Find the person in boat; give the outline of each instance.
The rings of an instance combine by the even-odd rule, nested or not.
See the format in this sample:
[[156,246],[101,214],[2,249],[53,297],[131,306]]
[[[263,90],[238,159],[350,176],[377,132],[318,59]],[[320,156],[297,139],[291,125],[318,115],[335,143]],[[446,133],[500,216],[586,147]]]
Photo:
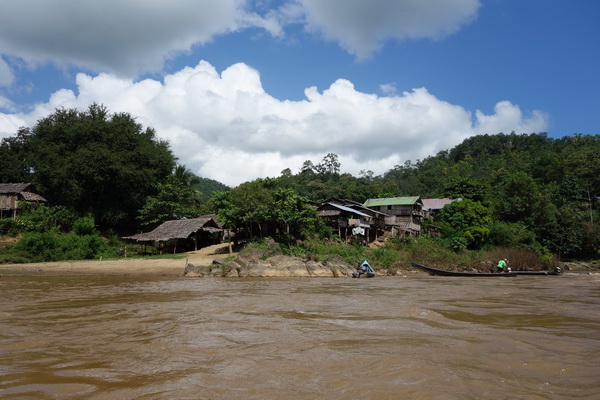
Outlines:
[[497,272],[500,273],[506,272],[508,271],[508,267],[507,266],[508,261],[507,259],[503,259],[499,261],[497,265]]
[[369,275],[374,275],[375,273],[374,269],[373,269],[369,263],[366,260],[362,262],[364,263],[358,265],[354,274],[356,277],[360,277],[362,274]]

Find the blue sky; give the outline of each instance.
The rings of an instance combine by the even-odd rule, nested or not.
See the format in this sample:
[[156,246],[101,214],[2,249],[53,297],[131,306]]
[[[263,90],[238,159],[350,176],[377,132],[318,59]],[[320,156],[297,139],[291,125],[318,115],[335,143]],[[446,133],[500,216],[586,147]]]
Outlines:
[[357,174],[362,170],[380,174],[406,161],[422,159],[479,134],[545,132],[556,139],[573,133],[598,134],[596,113],[600,105],[600,1],[592,0],[205,0],[83,2],[76,0],[0,0],[0,137],[12,136],[20,126],[30,126],[59,107],[85,109],[92,101],[104,104],[113,112],[127,111],[169,143],[178,160],[199,175],[234,186],[257,177],[278,176],[285,167],[297,172],[306,159],[317,163],[329,152],[339,155],[343,172]]

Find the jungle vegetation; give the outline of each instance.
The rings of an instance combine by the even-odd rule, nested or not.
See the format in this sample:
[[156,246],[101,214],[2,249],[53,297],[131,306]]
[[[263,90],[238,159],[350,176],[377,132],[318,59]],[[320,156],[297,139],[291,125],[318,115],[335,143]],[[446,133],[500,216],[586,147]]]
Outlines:
[[[545,133],[524,134],[510,133],[487,134],[471,137],[455,147],[424,159],[393,166],[382,175],[362,170],[357,177],[343,172],[337,154],[329,153],[316,163],[308,159],[296,172],[287,167],[278,177],[265,177],[230,188],[216,181],[196,176],[183,165],[179,165],[167,142],[159,140],[152,128],[144,128],[128,113],[110,113],[103,105],[93,104],[87,110],[59,109],[30,128],[24,128],[0,142],[0,182],[32,182],[49,204],[24,211],[18,221],[0,221],[0,234],[23,234],[21,248],[43,252],[33,247],[59,232],[77,235],[71,241],[84,243],[79,247],[97,249],[90,252],[82,250],[80,257],[94,257],[103,251],[100,243],[87,236],[110,237],[113,243],[120,235],[149,230],[166,220],[215,213],[228,228],[245,228],[258,237],[261,224],[273,224],[281,234],[280,241],[287,243],[313,237],[325,238],[331,233],[317,220],[313,205],[331,197],[362,202],[369,198],[400,196],[463,199],[447,206],[433,223],[443,231],[440,246],[453,251],[499,247],[512,247],[532,250],[539,254],[554,254],[561,258],[598,258],[600,249],[600,229],[597,205],[600,194],[600,135],[575,134],[558,139],[549,138]],[[32,239],[31,235],[49,235]]]

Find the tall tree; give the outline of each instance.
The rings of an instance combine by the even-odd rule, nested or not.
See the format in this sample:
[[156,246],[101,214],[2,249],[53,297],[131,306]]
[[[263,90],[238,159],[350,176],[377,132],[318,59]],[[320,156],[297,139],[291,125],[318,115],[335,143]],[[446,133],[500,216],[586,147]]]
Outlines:
[[27,162],[27,153],[26,144],[29,133],[29,130],[21,127],[15,136],[2,139],[0,143],[0,182],[29,182],[32,177],[32,172],[30,167]]
[[340,169],[341,165],[338,155],[329,152],[315,168],[319,174],[328,175],[336,175],[340,173]]
[[38,121],[35,126],[20,133],[26,153],[26,166],[31,169],[34,182],[41,193],[52,205],[64,205],[78,213],[93,215],[97,224],[106,227],[122,227],[126,224],[133,223],[137,210],[141,208],[147,196],[154,193],[156,183],[171,173],[175,164],[175,159],[167,143],[157,139],[152,128],[144,128],[128,113],[109,114],[104,105],[92,104],[85,112],[74,109],[59,109],[49,116]]

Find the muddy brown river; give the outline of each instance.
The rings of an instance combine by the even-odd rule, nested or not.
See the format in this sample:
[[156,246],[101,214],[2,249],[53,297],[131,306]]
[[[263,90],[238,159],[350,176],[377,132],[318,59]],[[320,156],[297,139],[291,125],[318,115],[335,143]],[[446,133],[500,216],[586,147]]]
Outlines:
[[600,398],[600,274],[569,273],[562,276],[499,278],[452,278],[413,274],[403,277],[379,277],[372,279],[347,279],[341,278],[243,279],[156,277],[0,277],[0,399],[15,399],[596,399]]

